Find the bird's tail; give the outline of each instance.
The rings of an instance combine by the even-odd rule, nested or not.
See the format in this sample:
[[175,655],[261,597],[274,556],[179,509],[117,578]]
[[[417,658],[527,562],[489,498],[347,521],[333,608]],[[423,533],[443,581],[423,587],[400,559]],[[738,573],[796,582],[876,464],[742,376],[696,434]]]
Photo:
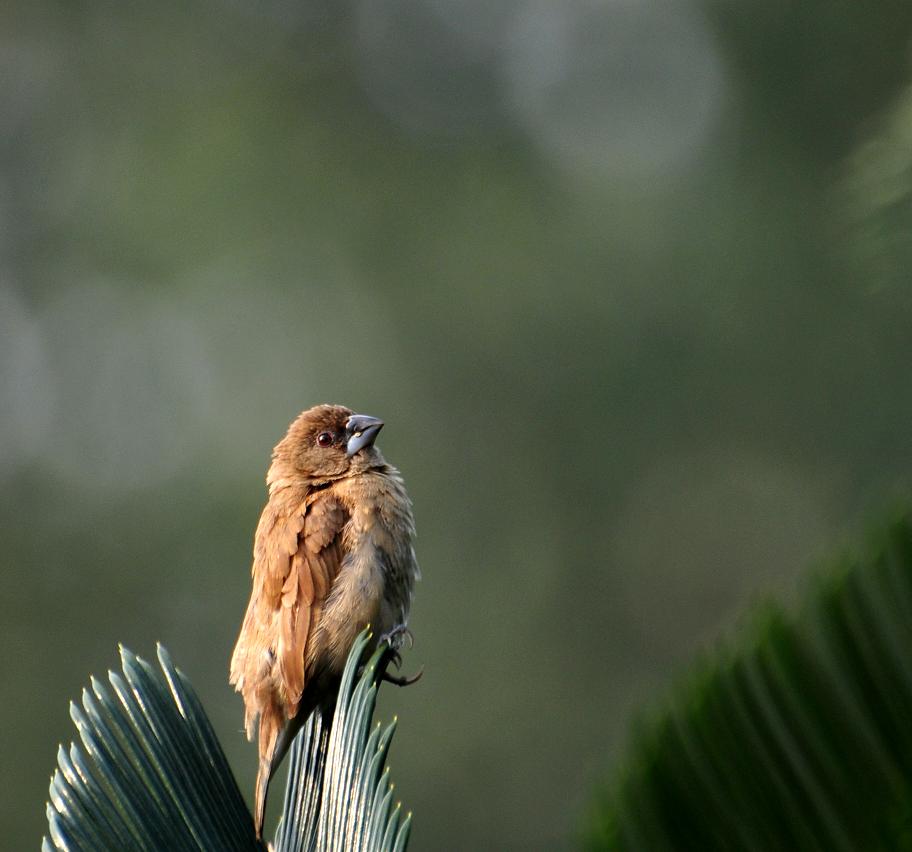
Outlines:
[[265,814],[266,800],[270,778],[270,762],[261,760],[259,766],[256,782],[255,795],[255,811],[254,816],[256,835],[258,839],[262,840],[262,833]]
[[259,764],[255,792],[254,820],[257,838],[262,838],[262,830],[264,821],[267,791],[272,774],[275,758],[279,736],[284,726],[284,715],[278,705],[271,705],[261,711],[258,724],[259,752]]
[[254,818],[257,838],[262,839],[268,790],[272,778],[282,763],[299,731],[313,712],[323,713],[323,725],[328,730],[331,723],[335,702],[335,692],[330,691],[331,698],[326,698],[325,693],[322,702],[314,699],[300,702],[298,713],[288,721],[280,711],[275,714],[268,713],[260,717],[259,726],[259,747],[260,757],[255,789]]

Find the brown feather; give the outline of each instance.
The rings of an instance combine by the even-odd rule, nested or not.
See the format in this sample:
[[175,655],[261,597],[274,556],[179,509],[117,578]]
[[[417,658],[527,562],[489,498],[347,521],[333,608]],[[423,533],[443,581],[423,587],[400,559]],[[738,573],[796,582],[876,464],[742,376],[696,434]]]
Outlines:
[[[276,711],[275,702],[285,718],[294,717],[307,680],[308,643],[315,607],[320,609],[342,564],[341,537],[349,515],[329,490],[321,490],[302,499],[302,494],[292,497],[283,489],[272,495],[262,514],[255,538],[253,572],[254,590],[232,661],[230,681],[244,695],[246,728],[251,739],[253,724],[258,716]],[[260,736],[261,747],[270,741]]]

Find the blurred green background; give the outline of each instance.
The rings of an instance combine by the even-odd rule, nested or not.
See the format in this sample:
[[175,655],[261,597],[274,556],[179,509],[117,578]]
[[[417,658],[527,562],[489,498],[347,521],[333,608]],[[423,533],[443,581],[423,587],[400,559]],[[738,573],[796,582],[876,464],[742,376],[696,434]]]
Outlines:
[[594,789],[619,761],[631,715],[760,594],[792,595],[801,569],[907,480],[912,456],[912,295],[909,288],[912,164],[912,4],[803,2],[388,1],[12,2],[0,9],[0,530],[2,534],[0,819],[8,848],[35,848],[44,826],[43,804],[58,742],[75,736],[66,708],[90,675],[115,666],[117,641],[148,657],[161,639],[197,688],[248,794],[256,761],[241,732],[242,704],[226,684],[228,659],[248,596],[250,553],[271,448],[300,409],[331,400],[386,419],[381,448],[403,472],[415,502],[424,577],[415,602],[406,671],[427,667],[421,685],[382,696],[381,714],[402,716],[391,764],[404,803],[416,812],[412,849],[571,849]]

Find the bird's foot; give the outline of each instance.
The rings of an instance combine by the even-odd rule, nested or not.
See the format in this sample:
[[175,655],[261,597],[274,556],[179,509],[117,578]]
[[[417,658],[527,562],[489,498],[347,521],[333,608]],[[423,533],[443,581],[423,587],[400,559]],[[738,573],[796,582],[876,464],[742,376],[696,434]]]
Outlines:
[[399,650],[407,640],[409,649],[414,646],[414,638],[411,632],[405,624],[400,624],[381,636],[379,642],[388,644],[384,656],[384,664],[381,680],[394,684],[401,687],[410,685],[418,681],[423,673],[423,667],[415,676],[395,676],[388,673],[387,668],[391,662],[397,669],[401,668],[402,660]]
[[380,679],[400,687],[408,686],[413,684],[420,680],[424,671],[423,666],[414,676],[397,676],[391,675],[385,671]]
[[408,642],[409,651],[414,647],[414,637],[405,623],[396,626],[386,633],[382,634],[379,638],[380,643],[386,642],[395,652],[402,646],[404,641]]

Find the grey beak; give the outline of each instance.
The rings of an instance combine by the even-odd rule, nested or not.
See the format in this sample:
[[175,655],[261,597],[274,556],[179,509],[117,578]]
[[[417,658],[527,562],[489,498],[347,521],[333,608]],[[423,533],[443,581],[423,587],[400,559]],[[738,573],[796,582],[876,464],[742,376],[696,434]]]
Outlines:
[[382,420],[370,416],[357,414],[350,417],[345,425],[348,436],[346,447],[347,456],[351,456],[363,449],[372,445],[384,424]]

